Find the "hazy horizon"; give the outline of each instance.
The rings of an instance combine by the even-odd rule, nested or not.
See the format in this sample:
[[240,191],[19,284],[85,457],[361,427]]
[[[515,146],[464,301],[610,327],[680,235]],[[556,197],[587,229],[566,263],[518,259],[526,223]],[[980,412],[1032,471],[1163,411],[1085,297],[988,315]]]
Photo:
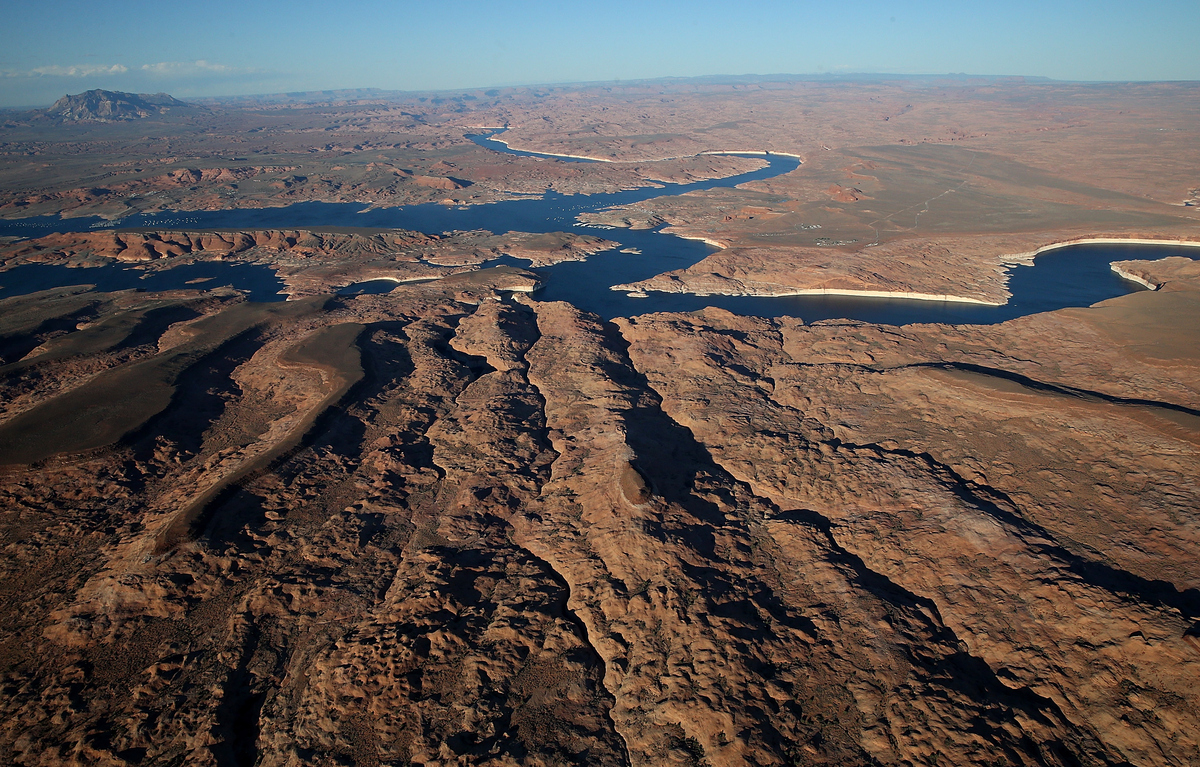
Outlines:
[[1140,9],[1120,3],[1018,2],[995,7],[968,8],[930,3],[902,4],[875,2],[835,8],[806,3],[747,3],[731,14],[727,5],[713,2],[636,4],[621,0],[590,8],[529,1],[508,4],[459,2],[451,11],[375,1],[347,4],[258,2],[163,5],[146,2],[98,3],[62,0],[14,6],[5,11],[10,40],[0,55],[0,107],[45,107],[62,96],[97,89],[145,93],[166,92],[184,99],[355,89],[420,92],[713,76],[813,76],[850,74],[924,76],[963,72],[983,77],[1034,77],[1075,82],[1188,81],[1200,79],[1200,61],[1191,52],[1200,25],[1200,4],[1171,2]]
[[[190,100],[197,103],[229,101],[244,99],[287,97],[316,97],[321,95],[377,93],[381,95],[399,94],[417,96],[480,92],[490,90],[513,90],[547,88],[572,88],[619,84],[632,85],[674,81],[684,82],[693,81],[702,82],[707,80],[733,83],[814,81],[833,80],[870,82],[892,80],[950,80],[973,81],[1008,80],[1052,84],[1102,85],[1135,82],[1200,82],[1191,80],[1183,81],[1072,81],[1025,75],[954,73],[888,73],[852,72],[837,74],[830,73],[712,74],[684,77],[671,76],[616,80],[558,81],[488,84],[439,89],[420,89],[412,90],[374,87],[344,87],[289,91],[265,91],[250,93],[234,93],[191,96]],[[13,105],[0,107],[4,109],[44,109],[65,96],[74,96],[96,90],[143,95],[167,94],[178,98],[178,93],[158,90],[125,91],[117,88],[94,87],[61,94],[51,100],[42,103]]]

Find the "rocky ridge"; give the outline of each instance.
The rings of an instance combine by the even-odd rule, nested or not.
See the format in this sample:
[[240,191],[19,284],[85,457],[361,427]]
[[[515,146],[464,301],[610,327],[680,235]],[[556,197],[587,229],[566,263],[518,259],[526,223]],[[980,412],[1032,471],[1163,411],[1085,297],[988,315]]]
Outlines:
[[[893,327],[743,318],[717,310],[603,323],[565,304],[543,303],[488,286],[488,270],[372,296],[314,297],[273,305],[247,305],[234,295],[116,296],[100,307],[71,291],[39,298],[64,316],[109,318],[106,334],[78,329],[3,369],[6,400],[20,388],[28,407],[0,421],[4,621],[0,641],[4,710],[0,752],[12,764],[157,762],[649,764],[1185,764],[1197,759],[1199,653],[1184,638],[1200,618],[1195,515],[1200,403],[1192,317],[1200,308],[1194,278],[1178,275],[1162,290],[984,328]],[[87,405],[119,385],[141,409],[94,410],[113,438],[82,450],[46,433],[65,396]],[[5,344],[45,326],[28,309],[5,315]],[[172,305],[189,313],[147,324],[152,312]],[[1175,327],[1156,322],[1165,300]]]

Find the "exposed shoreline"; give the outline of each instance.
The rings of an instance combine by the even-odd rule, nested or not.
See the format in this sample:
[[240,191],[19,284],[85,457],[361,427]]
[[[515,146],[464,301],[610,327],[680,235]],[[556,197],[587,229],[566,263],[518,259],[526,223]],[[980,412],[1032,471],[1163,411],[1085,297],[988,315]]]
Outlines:
[[639,287],[629,284],[611,286],[611,290],[629,293],[639,293],[652,292],[688,294],[697,296],[716,295],[739,296],[762,298],[773,298],[794,296],[819,295],[871,298],[894,298],[914,300],[962,303],[990,306],[1003,306],[1005,302],[991,302],[973,298],[960,296],[902,291],[883,291],[827,288],[796,289],[776,291],[762,291],[720,292],[683,290],[679,291],[669,291],[647,286]]
[[[699,157],[708,155],[717,156],[759,156],[763,157],[776,156],[788,157],[799,160],[803,164],[804,157],[798,154],[779,151],[755,150],[706,150],[690,155],[678,155],[647,160],[643,159],[617,160],[584,155],[544,152],[514,147],[507,141],[495,134],[487,138],[502,144],[512,151],[523,152],[536,156],[552,158],[556,157],[609,163],[626,164],[635,164],[661,162]],[[475,129],[508,131],[510,127],[497,128],[490,126],[469,126]]]
[[1014,259],[1014,263],[1029,265],[1036,256],[1048,251],[1074,245],[1087,244],[1121,244],[1144,245],[1176,245],[1184,247],[1200,248],[1200,240],[1195,241],[1172,239],[1130,238],[1108,237],[1084,237],[1065,241],[1057,242],[1043,246],[1031,251],[1002,255],[1002,259]]
[[968,297],[945,294],[936,294],[902,291],[884,291],[820,288],[814,289],[803,289],[778,293],[766,294],[758,294],[764,297],[780,297],[798,295],[831,295],[873,298],[897,298],[913,300],[964,303],[989,306],[1002,306],[1007,302],[992,302]]
[[1162,286],[1151,282],[1139,276],[1126,271],[1120,267],[1115,262],[1110,265],[1111,270],[1121,278],[1140,284],[1152,291],[1157,290]]
[[[728,249],[729,246],[722,242],[698,235],[690,235],[680,234],[673,232],[665,232],[668,234],[684,239],[703,242],[720,250]],[[631,228],[629,227],[608,227],[611,228]]]
[[690,155],[679,155],[648,160],[642,159],[618,160],[582,155],[559,153],[540,152],[534,150],[517,148],[497,135],[488,138],[502,144],[510,150],[527,153],[536,156],[552,158],[556,157],[622,164],[639,164],[661,162],[707,156],[755,156],[760,157],[781,156],[796,159],[803,163],[803,155],[785,152],[758,150],[706,150]]
[[[666,290],[645,284],[648,280],[637,283],[611,286],[611,290],[629,293],[650,291],[664,293],[677,293],[697,296],[718,295],[770,298],[777,297],[819,295],[872,298],[894,298],[910,300],[949,302],[988,306],[1005,306],[1009,300],[991,301],[962,296],[905,291],[889,291],[823,288],[800,288],[792,289],[781,286],[779,290],[760,290],[750,289],[730,292],[701,290]],[[1032,266],[1035,258],[1045,252],[1075,245],[1100,244],[1169,245],[1200,249],[1200,241],[1168,239],[1102,237],[1083,237],[1049,244],[1030,251],[1001,255],[1000,260],[1001,265],[1018,266]],[[1121,269],[1113,263],[1109,266],[1118,276],[1156,291],[1160,286]],[[701,236],[671,233],[681,238],[702,241],[721,250],[726,249],[726,245]]]
[[592,161],[599,162],[612,163],[617,161],[609,159],[581,155],[539,152],[512,147],[508,142],[495,136],[493,136],[488,139],[501,143],[510,150],[518,152],[524,152],[531,155],[542,157],[553,158],[557,157]]
[[802,155],[779,151],[753,150],[706,150],[693,156],[714,155],[743,155],[766,156],[779,156],[790,157],[799,160],[803,163],[804,158]]

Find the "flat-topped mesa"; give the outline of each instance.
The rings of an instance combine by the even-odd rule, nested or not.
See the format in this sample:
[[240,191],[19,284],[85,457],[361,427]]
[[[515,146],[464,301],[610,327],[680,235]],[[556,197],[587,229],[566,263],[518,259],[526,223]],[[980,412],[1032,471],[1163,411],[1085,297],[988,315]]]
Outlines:
[[138,94],[95,89],[79,94],[63,96],[43,114],[47,117],[64,122],[107,122],[132,120],[165,114],[173,109],[190,109],[208,111],[179,100],[165,93],[149,94]]

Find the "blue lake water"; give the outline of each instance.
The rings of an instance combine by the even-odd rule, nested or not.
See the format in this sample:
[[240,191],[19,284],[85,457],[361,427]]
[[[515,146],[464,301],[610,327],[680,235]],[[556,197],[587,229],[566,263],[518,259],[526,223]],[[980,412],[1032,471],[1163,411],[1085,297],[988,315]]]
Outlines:
[[250,300],[266,302],[283,300],[287,297],[279,292],[286,286],[270,268],[258,264],[227,262],[195,262],[164,270],[145,270],[118,263],[88,268],[70,268],[65,266],[40,264],[23,265],[0,273],[0,299],[31,293],[52,288],[86,284],[94,286],[94,290],[105,292],[124,290],[162,291],[185,288],[206,289],[221,286],[229,286],[245,292]]
[[[592,255],[586,262],[570,262],[535,270],[545,283],[537,295],[541,300],[563,300],[607,318],[661,311],[691,311],[714,305],[743,315],[800,317],[807,321],[843,318],[886,324],[924,322],[992,324],[1023,315],[1071,306],[1085,306],[1144,288],[1121,278],[1110,270],[1109,261],[1200,254],[1197,248],[1160,245],[1074,245],[1038,255],[1033,267],[1014,267],[1009,276],[1013,298],[1001,308],[949,302],[831,296],[799,296],[771,298],[650,293],[648,298],[633,298],[608,288],[692,265],[713,251],[709,245],[652,230],[600,229],[579,225],[578,214],[663,196],[733,185],[769,178],[797,169],[796,158],[767,154],[765,168],[728,178],[592,195],[563,195],[548,190],[543,197],[460,207],[435,204],[369,209],[363,204],[301,203],[279,208],[137,214],[114,223],[120,228],[193,229],[281,229],[344,227],[394,228],[433,233],[461,230],[568,232],[597,235],[641,251],[640,255],[610,251]],[[95,283],[99,290],[138,288],[157,290],[187,287],[188,280],[210,279],[193,287],[229,285],[249,292],[251,300],[277,300],[281,284],[268,270],[253,265],[216,262],[149,273],[117,265],[87,270],[33,265],[0,273],[0,298],[62,285]],[[57,232],[113,228],[113,223],[97,218],[62,218],[56,216],[0,221],[0,235],[35,237]],[[496,132],[469,137],[485,148],[523,156],[546,157],[510,149],[491,138]],[[350,292],[387,292],[388,284],[374,281],[369,285],[355,286]],[[525,262],[505,257],[494,262],[521,265]]]

